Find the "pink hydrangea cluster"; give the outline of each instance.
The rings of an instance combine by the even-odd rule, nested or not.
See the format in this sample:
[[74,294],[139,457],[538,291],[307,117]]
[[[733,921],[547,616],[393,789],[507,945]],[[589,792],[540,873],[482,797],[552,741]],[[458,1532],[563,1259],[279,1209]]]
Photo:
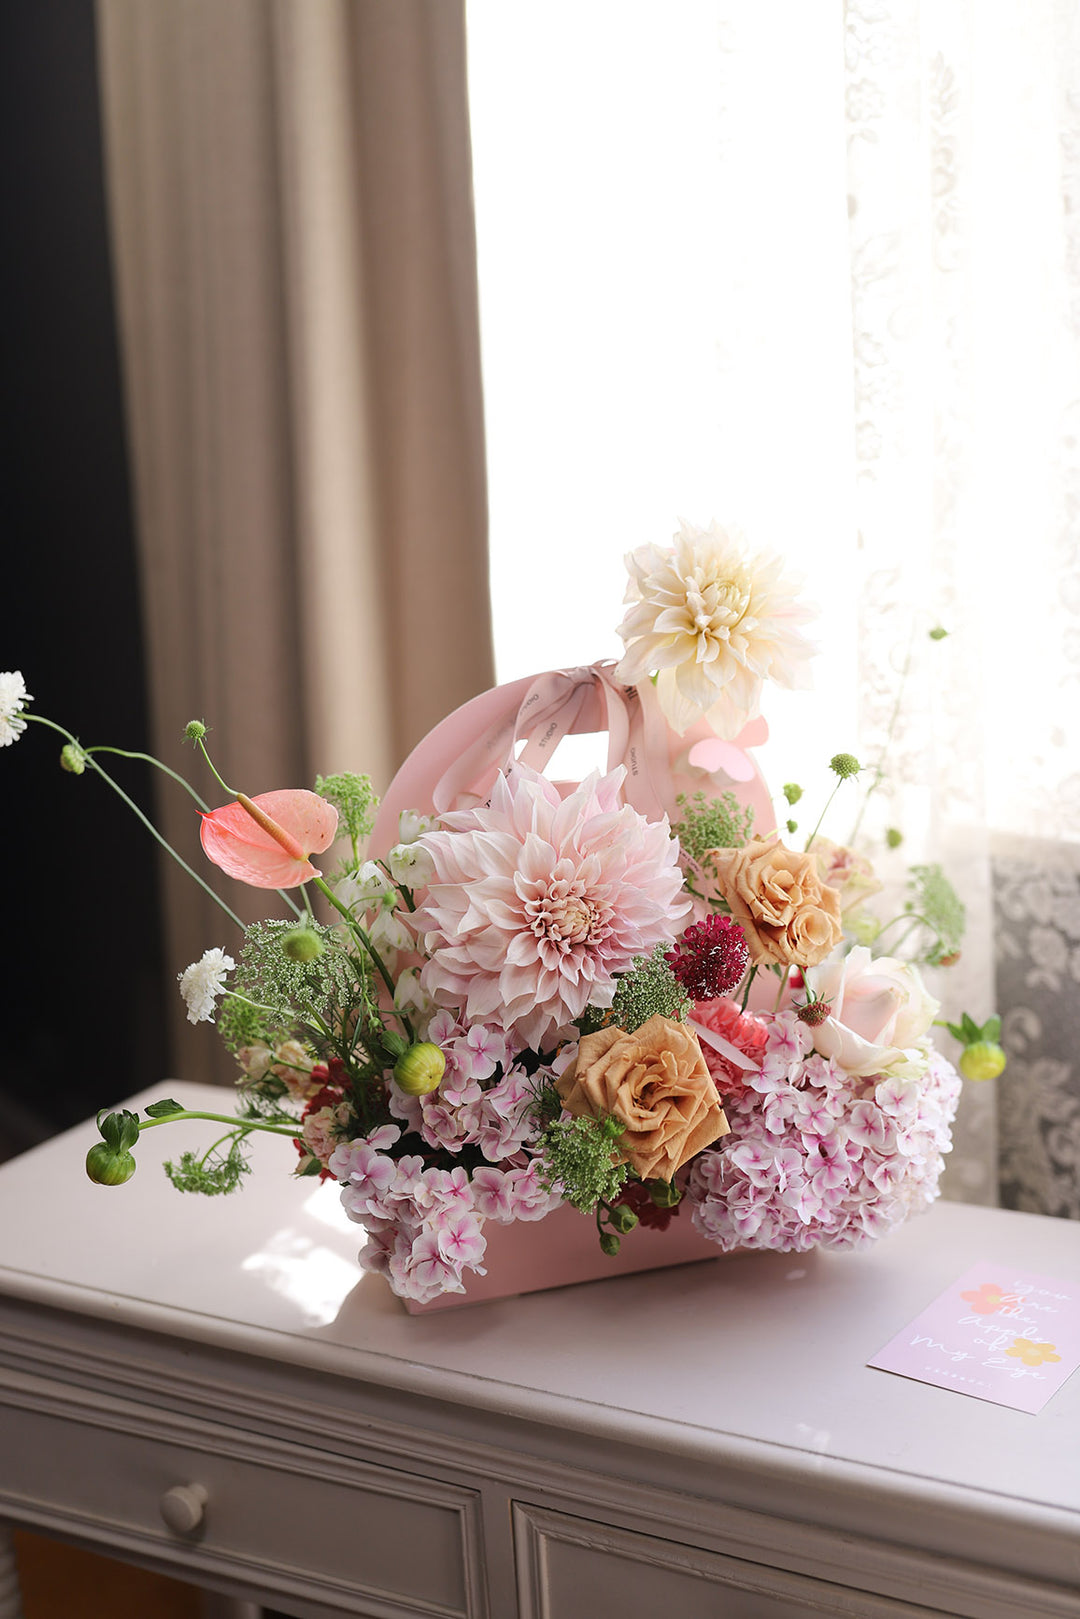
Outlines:
[[[447,1054],[447,1072],[436,1091],[419,1097],[408,1096],[392,1081],[389,1087],[390,1111],[433,1148],[458,1154],[464,1146],[477,1146],[490,1164],[518,1159],[536,1140],[540,1129],[533,1106],[539,1081],[548,1073],[530,1077],[523,1068],[512,1063],[495,1083],[484,1086],[477,1075],[474,1048],[466,1043],[473,1035],[447,1037],[444,1030],[436,1032],[442,1019],[451,1022],[448,1012],[434,1018],[428,1037],[437,1040]],[[493,1030],[491,1044],[478,1043],[484,1051],[494,1053],[496,1039],[506,1041]],[[493,1063],[487,1073],[496,1071]],[[480,1031],[485,1038],[489,1031]]]
[[790,1013],[764,1020],[770,1025],[759,1070],[745,1074],[746,1090],[724,1098],[732,1133],[693,1162],[686,1193],[696,1227],[726,1251],[741,1248],[804,1251],[815,1246],[847,1249],[879,1237],[934,1200],[960,1091],[960,1079],[949,1063],[931,1048],[905,1076],[852,1076],[833,1061],[812,1053],[810,1031]]
[[561,1199],[542,1184],[539,1164],[534,1160],[502,1169],[481,1165],[470,1179],[464,1166],[448,1170],[427,1166],[419,1154],[394,1158],[389,1151],[402,1138],[399,1127],[385,1124],[365,1137],[337,1147],[329,1159],[330,1172],[343,1183],[341,1199],[348,1216],[366,1228],[369,1240],[358,1256],[363,1268],[386,1274],[398,1295],[426,1304],[446,1292],[464,1292],[463,1271],[484,1274],[486,1243],[482,1228],[488,1219],[501,1223],[542,1219]]

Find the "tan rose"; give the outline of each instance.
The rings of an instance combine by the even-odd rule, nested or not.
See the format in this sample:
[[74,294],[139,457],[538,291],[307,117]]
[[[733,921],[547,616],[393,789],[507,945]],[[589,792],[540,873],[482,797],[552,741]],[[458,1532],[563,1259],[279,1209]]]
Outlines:
[[683,1025],[656,1014],[632,1034],[612,1026],[581,1038],[575,1062],[555,1083],[566,1111],[576,1116],[612,1117],[625,1127],[618,1144],[619,1161],[626,1162],[643,1178],[671,1179],[682,1164],[723,1135],[729,1128],[695,1034]]
[[789,851],[775,835],[766,839],[753,839],[742,848],[716,848],[705,855],[703,865],[714,874],[717,892],[729,904],[733,918],[743,929],[754,965],[818,965],[842,939],[840,903],[837,892],[823,882],[814,854]]

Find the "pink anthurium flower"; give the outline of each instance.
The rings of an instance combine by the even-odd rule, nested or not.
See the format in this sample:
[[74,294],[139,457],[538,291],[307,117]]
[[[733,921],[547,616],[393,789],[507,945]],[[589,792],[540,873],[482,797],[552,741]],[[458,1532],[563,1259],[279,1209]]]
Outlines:
[[206,856],[229,875],[258,888],[291,888],[321,874],[310,862],[309,855],[326,851],[336,836],[338,813],[334,806],[311,791],[298,789],[272,791],[251,799],[240,793],[236,801],[202,816],[201,841]]

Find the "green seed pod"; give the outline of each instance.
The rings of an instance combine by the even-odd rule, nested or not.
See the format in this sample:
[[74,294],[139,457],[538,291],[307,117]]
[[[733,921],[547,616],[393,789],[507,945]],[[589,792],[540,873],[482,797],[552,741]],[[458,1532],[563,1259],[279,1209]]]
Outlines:
[[299,963],[308,963],[320,957],[324,952],[325,947],[319,935],[310,928],[300,926],[285,933],[281,941],[282,950],[292,960]]
[[968,1045],[961,1054],[958,1065],[964,1078],[974,1081],[982,1081],[995,1079],[1005,1070],[1007,1060],[1006,1054],[999,1044],[983,1040]]
[[615,1231],[623,1235],[634,1229],[639,1224],[639,1218],[632,1208],[624,1204],[618,1204],[610,1210],[610,1221]]
[[436,1090],[445,1072],[446,1060],[444,1054],[436,1044],[429,1042],[420,1042],[409,1047],[398,1059],[394,1068],[394,1078],[400,1089],[408,1095],[417,1096],[428,1094]]
[[619,1253],[621,1244],[619,1236],[612,1232],[601,1232],[599,1240],[600,1246],[603,1253],[609,1257],[614,1257]]
[[187,739],[193,742],[201,741],[206,736],[207,728],[203,722],[199,720],[191,720],[185,728],[184,734]]
[[86,757],[83,751],[77,744],[67,742],[61,750],[60,759],[60,765],[63,770],[71,774],[80,775],[85,772],[86,764]]
[[671,1182],[660,1179],[646,1181],[646,1188],[653,1204],[659,1208],[675,1208],[681,1200],[682,1194],[678,1188]]
[[136,1163],[132,1154],[125,1150],[118,1150],[101,1141],[95,1144],[89,1151],[86,1158],[86,1171],[90,1179],[97,1184],[109,1186],[121,1185],[135,1174]]
[[842,779],[848,778],[858,774],[862,768],[856,758],[848,753],[839,753],[830,758],[830,768]]

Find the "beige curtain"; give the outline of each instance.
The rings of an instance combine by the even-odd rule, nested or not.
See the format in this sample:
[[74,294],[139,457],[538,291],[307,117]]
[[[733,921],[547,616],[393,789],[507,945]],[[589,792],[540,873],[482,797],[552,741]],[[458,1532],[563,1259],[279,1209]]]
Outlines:
[[[106,162],[156,747],[172,765],[196,766],[178,739],[189,718],[206,719],[217,764],[230,783],[251,792],[312,783],[315,770],[366,769],[383,786],[408,749],[446,712],[492,682],[487,582],[485,473],[462,5],[447,0],[97,0]],[[179,970],[211,944],[236,945],[235,930],[181,873],[166,874],[167,957]],[[187,1026],[177,997],[175,1058],[184,1077],[226,1076],[212,1033]],[[162,791],[158,817],[173,841],[201,871],[196,818],[185,794]],[[218,888],[247,918],[259,898],[223,881]]]

